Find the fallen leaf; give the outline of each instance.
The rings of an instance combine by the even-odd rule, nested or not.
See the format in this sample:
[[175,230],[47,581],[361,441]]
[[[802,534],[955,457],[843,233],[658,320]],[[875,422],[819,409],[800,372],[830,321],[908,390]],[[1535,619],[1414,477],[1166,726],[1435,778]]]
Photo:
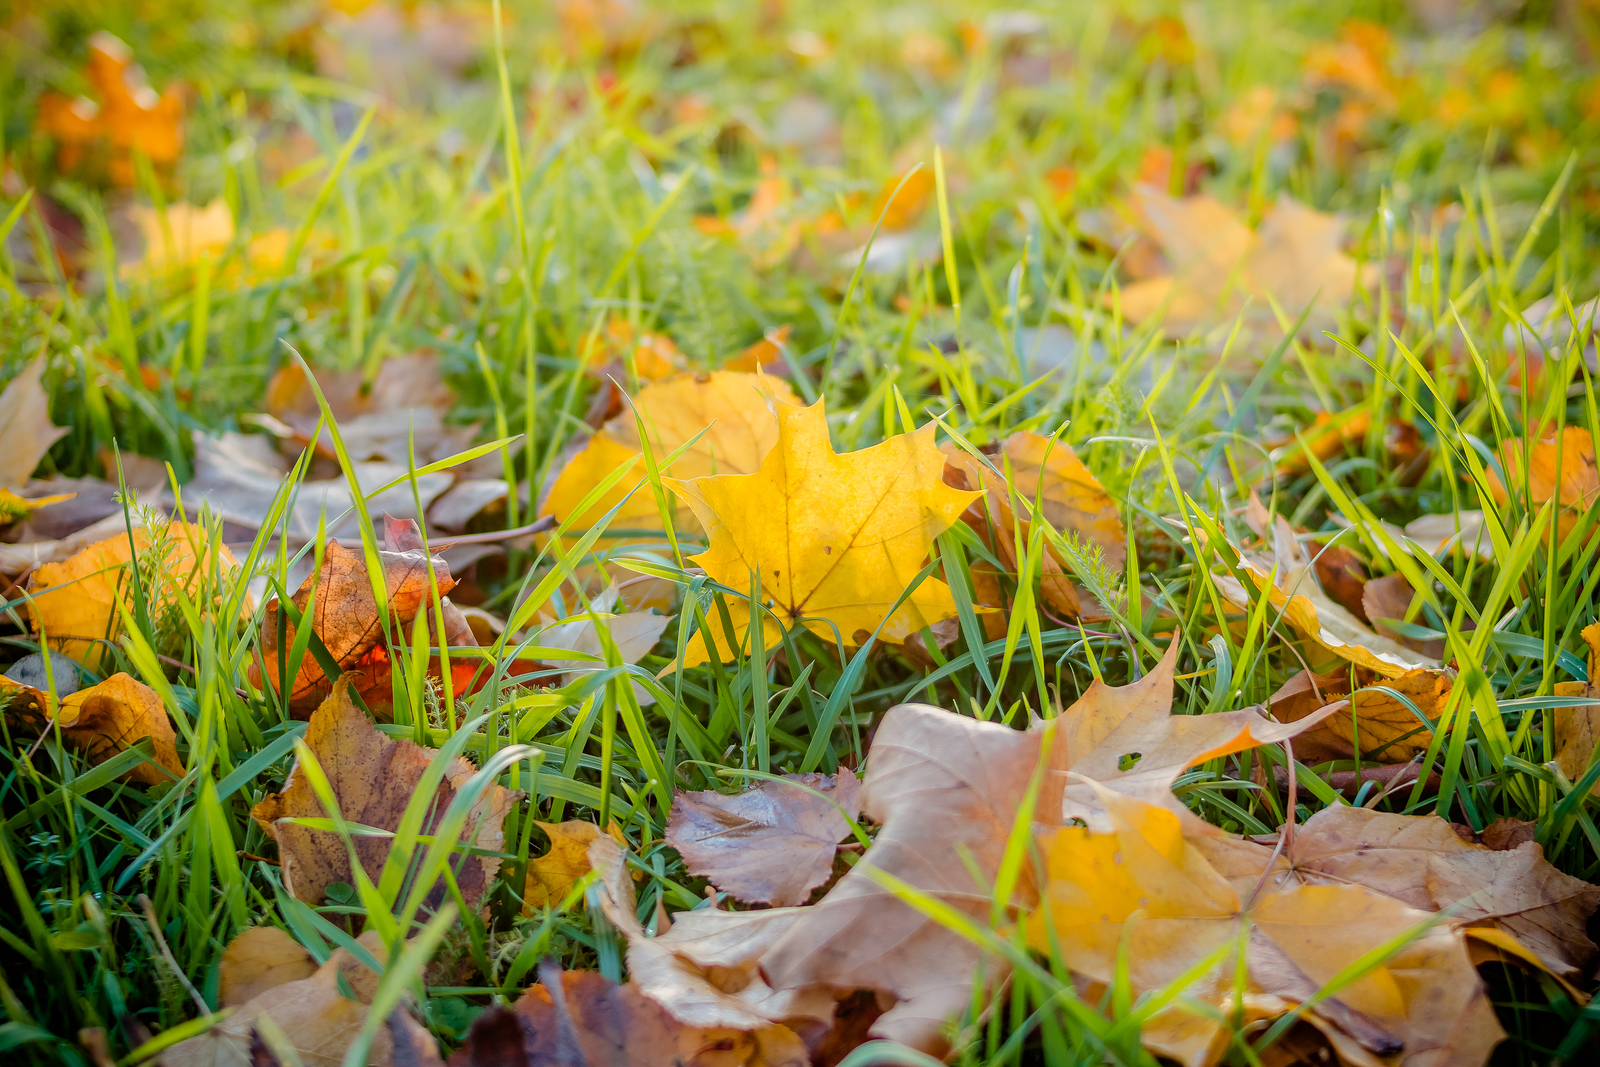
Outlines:
[[1292,724],[1269,721],[1254,709],[1198,715],[1172,715],[1178,642],[1175,638],[1162,659],[1142,678],[1126,686],[1112,688],[1097,678],[1077,701],[1055,720],[1055,745],[1051,766],[1097,783],[1100,789],[1076,779],[1064,785],[1061,819],[1082,819],[1090,827],[1103,832],[1109,827],[1099,798],[1104,789],[1164,808],[1180,819],[1188,833],[1219,833],[1192,814],[1171,791],[1172,783],[1187,769],[1201,762],[1296,737],[1320,724],[1333,709],[1319,710]]
[[30,707],[15,709],[8,717],[48,730],[58,723],[63,737],[83,752],[92,764],[102,763],[147,737],[151,740],[155,762],[138,763],[124,777],[150,786],[183,778],[185,771],[176,751],[176,735],[160,696],[154,690],[125,673],[118,673],[86,689],[65,690],[54,713],[47,710],[51,704],[47,692],[0,675],[0,695],[12,698],[15,704],[26,698]]
[[[782,937],[759,958],[761,972],[775,991],[797,990],[820,984],[879,990],[898,999],[873,1025],[871,1034],[937,1054],[948,1047],[945,1024],[972,1003],[974,976],[985,956],[975,944],[901,900],[866,874],[871,867],[885,871],[987,927],[992,889],[1011,829],[1039,761],[1043,732],[1024,732],[921,705],[901,705],[889,710],[879,725],[867,760],[863,794],[863,811],[882,828],[859,862],[816,904],[802,909]],[[1054,822],[1060,809],[1061,782],[1046,779],[1037,809],[1040,821]],[[1011,904],[1029,906],[1036,898],[1025,878]],[[1005,970],[989,960],[984,976],[1000,980]]]
[[832,992],[820,984],[793,991],[775,992],[766,982],[757,963],[762,951],[783,935],[804,909],[781,908],[741,913],[721,913],[721,918],[707,918],[713,911],[680,913],[680,922],[659,937],[649,937],[636,916],[636,904],[622,846],[613,839],[597,837],[590,845],[590,861],[599,873],[603,911],[628,941],[627,962],[633,988],[664,1009],[677,1023],[696,1029],[739,1033],[743,1047],[758,1046],[766,1060],[807,1062],[803,1045],[790,1023],[820,1033],[827,1029],[835,1005]]
[[211,543],[205,529],[177,520],[155,529],[138,526],[84,548],[66,560],[41,564],[32,574],[27,609],[36,632],[42,633],[53,646],[94,671],[104,658],[104,642],[114,640],[121,629],[118,603],[131,612],[135,606],[130,568],[137,558],[146,606],[154,620],[176,606],[180,595],[199,603],[215,591],[213,576],[224,582],[238,564],[225,545]]
[[[1318,584],[1331,599],[1361,621],[1366,622],[1370,619],[1365,613],[1364,596],[1369,581],[1365,564],[1353,551],[1339,544],[1313,544],[1312,562]],[[1383,636],[1394,636],[1391,632]]]
[[[589,845],[601,835],[598,825],[584,820],[569,820],[555,824],[535,820],[535,824],[550,840],[550,848],[544,855],[530,859],[527,866],[523,914],[528,915],[539,909],[555,907],[561,903],[575,882],[590,872]],[[615,840],[621,841],[621,832],[613,822],[607,833]]]
[[680,852],[690,873],[707,878],[715,887],[746,903],[783,906],[800,905],[832,872],[837,843],[851,832],[848,820],[859,814],[858,781],[852,771],[844,770],[837,775],[813,773],[783,775],[781,780],[760,780],[743,793],[728,795],[713,791],[677,792],[666,832],[666,843]]
[[[363,369],[315,374],[349,455],[354,461],[371,460],[408,465],[413,447],[419,467],[467,449],[477,434],[477,426],[445,426],[443,418],[455,405],[456,395],[442,379],[438,357],[422,353],[384,359],[376,376],[368,383]],[[304,369],[297,363],[284,364],[268,383],[266,394],[267,414],[289,428],[293,442],[300,447],[312,444],[321,411]],[[331,458],[337,457],[331,433],[325,426],[314,441],[318,453]]]
[[22,488],[52,445],[68,432],[67,428],[54,425],[50,416],[51,397],[40,384],[46,361],[41,356],[30,362],[0,393],[0,438],[7,442],[6,454],[0,460],[0,487]]
[[[371,975],[341,948],[309,976],[268,987],[238,1006],[229,1016],[204,1033],[180,1042],[161,1054],[163,1067],[241,1067],[258,1062],[252,1055],[263,1020],[270,1021],[276,1039],[287,1041],[305,1067],[341,1067],[348,1049],[366,1024],[370,1000],[348,999],[338,991],[341,971],[348,977],[352,967]],[[373,1067],[392,1067],[402,1061],[397,1057],[396,1042],[404,1042],[416,1057],[410,1061],[420,1067],[438,1066],[437,1048],[431,1035],[401,1008],[376,1032],[367,1056],[360,1062]]]
[[[1031,522],[1017,519],[1013,499],[1028,501],[1020,510],[1031,514],[1037,501],[1038,512],[1053,529],[1079,538],[1089,549],[1098,549],[1108,569],[1120,568],[1126,558],[1126,538],[1115,502],[1065,443],[1028,432],[1018,432],[986,451],[1005,478],[949,441],[942,450],[946,458],[945,481],[958,489],[985,491],[982,503],[969,506],[964,518],[994,549],[998,558],[1014,573],[1020,567],[1016,539],[1028,540]],[[1082,615],[1082,603],[1066,562],[1047,542],[1041,562],[1040,590],[1048,605],[1070,619]]]
[[586,338],[582,359],[585,373],[603,380],[638,380],[648,382],[666,380],[684,371],[687,360],[668,335],[647,331],[638,332],[629,320],[618,317],[609,318],[600,333],[591,340]]
[[[541,614],[542,628],[537,633],[537,642],[542,648],[569,650],[578,666],[561,674],[561,685],[567,685],[585,674],[607,669],[600,633],[601,626],[615,645],[621,664],[634,665],[655,647],[673,616],[641,611],[612,614],[619,605],[619,591],[613,584],[590,601],[590,610],[578,616],[575,621],[553,619]],[[655,697],[635,681],[633,687],[635,699],[643,706],[654,703]],[[583,657],[594,657],[585,663]]]
[[[350,700],[347,684],[340,684],[312,715],[304,739],[331,786],[344,821],[394,831],[436,751],[383,734]],[[297,760],[280,793],[272,794],[254,806],[251,815],[279,846],[284,887],[300,900],[319,906],[330,882],[356,883],[350,854],[336,833],[278,820],[293,818],[330,818]],[[510,808],[523,794],[490,783],[469,812],[460,840],[481,849],[498,850],[503,846],[503,821]],[[460,854],[451,859],[455,880],[468,907],[477,907],[502,863],[498,857]],[[458,756],[451,760],[423,818],[420,834],[434,834],[455,795],[478,770]],[[355,836],[352,840],[355,858],[376,884],[390,852],[390,837]],[[448,893],[442,877],[427,897],[430,906],[437,906]],[[410,863],[420,865],[427,849],[419,849]]]
[[104,174],[115,186],[130,187],[135,184],[134,151],[161,167],[175,163],[183,147],[184,98],[180,89],[171,84],[159,95],[148,85],[127,44],[103,30],[90,35],[85,75],[97,98],[73,97],[57,92],[45,92],[38,101],[38,129],[56,142],[56,166],[61,172],[90,171],[96,178]]
[[[290,601],[303,618],[309,607],[312,628],[340,669],[350,676],[369,708],[387,712],[392,703],[388,651],[383,647],[384,631],[362,547],[346,548],[336,540],[328,541],[319,570],[308,577]],[[417,614],[424,611],[431,637],[437,639],[431,592],[436,582],[445,624],[445,644],[475,645],[470,626],[444,595],[456,585],[445,562],[424,552],[414,522],[392,520],[386,539],[387,549],[376,552],[383,574],[390,624],[395,634],[409,637]],[[276,598],[267,604],[261,628],[261,664],[252,663],[247,674],[252,686],[280,688],[280,625],[284,651],[293,647],[297,627],[286,619],[280,622],[281,605]],[[297,714],[311,711],[331,692],[332,683],[314,656],[307,652],[289,684],[289,708]]]
[[1452,676],[1446,672],[1417,670],[1350,692],[1349,683],[1340,677],[1318,676],[1302,670],[1269,698],[1274,717],[1285,722],[1301,721],[1307,715],[1321,713],[1320,721],[1293,742],[1296,759],[1309,765],[1336,760],[1373,760],[1387,764],[1405,763],[1426,751],[1433,737],[1432,731],[1396,693],[1410,701],[1424,715],[1437,722],[1452,686]]
[[787,344],[793,328],[788,323],[766,333],[761,340],[754,343],[724,365],[723,370],[744,373],[761,373],[784,376],[792,373],[783,355],[783,349]]
[[1557,433],[1541,434],[1537,440],[1510,439],[1502,443],[1499,456],[1510,490],[1492,464],[1488,470],[1490,490],[1497,500],[1506,504],[1513,494],[1532,512],[1553,500],[1557,502],[1558,532],[1563,539],[1571,533],[1590,506],[1600,497],[1600,469],[1597,465],[1595,445],[1587,429],[1567,425]]
[[1600,888],[1563,873],[1546,861],[1539,845],[1530,841],[1506,852],[1463,841],[1446,821],[1435,816],[1396,815],[1340,804],[1320,810],[1296,830],[1289,871],[1302,885],[1358,884],[1427,912],[1455,908],[1448,921],[1459,926],[1492,924],[1517,938],[1554,974],[1581,982],[1600,952],[1585,933],[1587,920],[1600,904]]
[[[1600,743],[1600,705],[1556,708],[1552,710],[1550,724],[1555,762],[1569,781],[1578,782],[1589,768],[1596,745]],[[1554,683],[1553,695],[1592,698],[1600,697],[1600,622],[1583,628],[1581,635],[1589,646],[1587,681]],[[1591,790],[1591,794],[1600,793],[1600,781]]]
[[[541,503],[540,512],[581,531],[598,522],[609,510],[623,503],[611,524],[615,527],[653,529],[660,527],[660,508],[644,480],[645,472],[637,420],[645,422],[652,452],[657,464],[688,441],[694,442],[663,474],[680,478],[697,478],[714,474],[754,474],[780,436],[769,403],[794,400],[788,384],[758,375],[721,371],[700,378],[687,376],[645,386],[634,399],[633,408],[608,422],[564,466]],[[578,505],[602,478],[626,464],[631,471],[582,514],[574,514]],[[681,507],[674,510],[674,523],[687,522],[687,533],[699,530],[691,511]]]
[[[1283,516],[1274,516],[1271,556],[1239,548],[1240,565],[1297,632],[1331,653],[1386,677],[1397,677],[1413,669],[1439,669],[1439,661],[1428,658],[1372,631],[1344,608],[1330,600],[1318,584],[1307,554]],[[1212,578],[1226,599],[1243,608],[1252,601],[1242,584],[1230,575],[1220,574]]]
[[[1045,905],[1028,920],[1029,944],[1043,952],[1054,939],[1076,973],[1103,989],[1112,983],[1122,965],[1134,998],[1166,988],[1214,950],[1222,953],[1221,961],[1184,987],[1184,997],[1217,1007],[1215,1017],[1172,1004],[1157,1011],[1141,1027],[1141,1042],[1153,1052],[1193,1067],[1216,1063],[1230,1043],[1224,1014],[1239,1009],[1247,1020],[1275,1018],[1300,1005],[1346,1063],[1393,1063],[1407,1067],[1447,1063],[1482,1063],[1503,1035],[1459,932],[1443,925],[1427,930],[1332,995],[1315,1001],[1319,989],[1363,956],[1427,921],[1427,913],[1356,885],[1281,886],[1267,883],[1253,900],[1244,898],[1187,838],[1175,813],[1106,790],[1101,797],[1113,828],[1111,834],[1064,826],[1041,840],[1046,860]],[[1238,946],[1245,945],[1243,1003],[1235,1000]],[[1271,850],[1255,846],[1263,869]]]
[[219,965],[219,997],[222,1008],[245,1004],[266,990],[311,976],[319,968],[309,952],[280,927],[255,926],[241,932],[227,945]]
[[1363,613],[1376,632],[1420,654],[1436,660],[1443,659],[1447,645],[1443,638],[1424,639],[1409,637],[1393,629],[1385,620],[1404,622],[1416,622],[1415,616],[1420,612],[1420,606],[1414,611],[1412,607],[1416,592],[1402,573],[1397,572],[1364,582],[1361,592],[1361,602]]
[[[1159,315],[1167,330],[1180,333],[1233,318],[1243,309],[1253,327],[1271,333],[1279,328],[1269,302],[1276,302],[1291,321],[1310,304],[1313,310],[1306,323],[1311,328],[1332,326],[1335,312],[1358,290],[1357,264],[1340,251],[1343,224],[1337,217],[1316,212],[1284,196],[1264,215],[1259,230],[1253,233],[1233,211],[1205,194],[1177,200],[1144,185],[1133,193],[1132,204],[1144,228],[1163,250],[1173,273],[1134,282],[1117,294],[1124,317],[1138,324]],[[1245,297],[1254,297],[1253,306],[1246,310]]]
[[167,206],[164,212],[144,205],[135,205],[128,211],[143,240],[143,254],[139,260],[123,263],[121,270],[123,276],[131,276],[140,272],[161,273],[192,265],[207,255],[219,259],[235,238],[234,216],[226,201],[218,197],[202,208],[182,201]]
[[[619,986],[596,972],[568,971],[561,974],[562,1006],[558,1007],[549,990],[542,984],[531,986],[512,1008],[522,1023],[520,1033],[508,1036],[513,1058],[495,1061],[476,1058],[479,1042],[489,1035],[476,1024],[467,1047],[451,1060],[452,1067],[488,1067],[492,1063],[538,1064],[553,1067],[700,1067],[807,1067],[804,1047],[791,1033],[787,1042],[775,1043],[760,1034],[722,1028],[706,1030],[682,1025],[630,983]],[[564,1014],[579,1047],[569,1052],[560,1046]],[[495,1021],[492,1017],[482,1028],[486,1032]]]
[[[933,444],[933,424],[858,452],[836,455],[829,439],[822,400],[806,408],[777,401],[778,441],[753,474],[668,479],[665,483],[689,505],[709,534],[709,548],[693,559],[710,577],[736,590],[750,588],[755,572],[772,610],[762,614],[769,649],[781,642],[778,625],[801,625],[832,641],[836,632],[847,644],[859,644],[862,631],[894,644],[957,610],[945,583],[929,577],[896,609],[889,611],[922,566],[934,538],[955,521],[976,495],[949,488],[942,480],[944,457]],[[743,599],[728,602],[735,633],[726,635],[717,621],[711,624],[715,654],[730,660],[750,629],[750,608]],[[706,662],[711,656],[703,629],[691,637],[681,668]]]

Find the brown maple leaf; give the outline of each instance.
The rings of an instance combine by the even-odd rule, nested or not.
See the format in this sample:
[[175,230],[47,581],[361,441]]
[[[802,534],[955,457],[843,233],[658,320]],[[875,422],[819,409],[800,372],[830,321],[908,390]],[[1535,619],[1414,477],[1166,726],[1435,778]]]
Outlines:
[[[328,541],[320,569],[309,577],[290,601],[303,617],[309,605],[312,628],[340,669],[354,676],[353,683],[372,709],[386,713],[392,706],[388,651],[383,645],[384,631],[363,550]],[[424,610],[432,639],[437,639],[431,592],[435,581],[441,597],[456,585],[444,560],[424,552],[414,520],[390,520],[386,549],[376,552],[382,569],[390,623],[397,635],[409,636],[411,623]],[[263,663],[249,666],[249,680],[255,687],[280,686],[280,625],[284,650],[293,646],[297,627],[286,619],[280,622],[281,605],[276,598],[266,606],[261,629],[260,651]],[[298,715],[317,707],[329,694],[332,684],[315,657],[307,652],[289,684],[289,708]],[[465,618],[446,598],[442,600],[445,644],[470,646],[477,643]]]
[[[1275,1018],[1301,1006],[1305,1019],[1323,1033],[1343,1063],[1392,1063],[1406,1067],[1482,1063],[1503,1035],[1461,934],[1447,925],[1426,929],[1427,913],[1358,884],[1304,885],[1260,879],[1273,850],[1234,838],[1188,838],[1173,812],[1103,789],[1110,832],[1065,826],[1040,840],[1047,862],[1044,905],[1029,918],[1029,942],[1041,952],[1056,944],[1089,996],[1099,996],[1121,975],[1135,997],[1169,988],[1183,975],[1183,997],[1219,1008],[1212,1016],[1173,1003],[1157,1009],[1140,1030],[1146,1048],[1191,1067],[1215,1063],[1229,1047],[1227,1015],[1237,1010],[1247,1024]],[[1330,994],[1326,984],[1357,962],[1407,934],[1411,937],[1374,967]],[[1214,953],[1217,961],[1197,977],[1189,971]]]
[[[1294,723],[1272,722],[1254,709],[1199,715],[1171,715],[1174,696],[1174,673],[1179,642],[1175,638],[1162,659],[1144,677],[1125,687],[1111,687],[1098,680],[1057,719],[1053,767],[1177,813],[1190,833],[1220,833],[1193,815],[1170,790],[1179,774],[1198,763],[1299,736],[1335,712],[1332,707],[1315,711]],[[1073,781],[1064,788],[1064,817],[1084,819],[1093,829],[1106,829],[1097,789],[1083,781]]]
[[[347,683],[342,682],[312,715],[304,739],[332,787],[343,820],[394,832],[436,751],[382,733],[350,700]],[[281,793],[270,795],[253,807],[251,814],[279,846],[284,886],[295,898],[321,905],[328,884],[357,882],[349,851],[336,833],[281,820],[296,818],[330,818],[297,760]],[[503,820],[522,794],[491,783],[472,807],[460,840],[481,849],[498,850],[503,844]],[[496,856],[459,854],[451,859],[455,880],[469,908],[480,903],[502,862]],[[455,794],[478,770],[458,756],[451,760],[422,820],[421,835],[434,834]],[[354,835],[350,843],[362,869],[376,884],[388,859],[392,838]],[[436,907],[447,893],[442,877],[429,895],[428,904]],[[419,850],[412,863],[419,866],[426,850]]]
[[788,931],[806,909],[780,908],[738,913],[709,910],[680,913],[679,920],[659,936],[650,937],[637,917],[632,881],[628,876],[624,848],[611,838],[597,838],[590,844],[589,857],[600,878],[602,908],[628,941],[627,960],[632,986],[684,1026],[752,1035],[765,1049],[790,1050],[800,1045],[800,1031],[816,1039],[829,1029],[835,1006],[835,994],[822,983],[792,990],[776,991],[766,981],[758,964],[763,951]]
[[852,771],[842,770],[837,776],[814,773],[784,775],[781,781],[761,780],[744,793],[729,795],[713,791],[676,793],[666,834],[666,843],[679,851],[691,873],[707,878],[714,886],[744,902],[784,906],[801,904],[832,872],[837,843],[850,833],[850,821],[859,812],[858,781]]
[[1577,980],[1587,975],[1600,950],[1588,939],[1585,925],[1600,903],[1600,888],[1559,871],[1544,859],[1540,845],[1530,841],[1504,852],[1463,841],[1447,822],[1437,817],[1390,814],[1337,804],[1318,812],[1297,829],[1287,863],[1290,877],[1305,885],[1357,883],[1428,912],[1457,907],[1449,921],[1458,925],[1491,924],[1514,936],[1554,974]]

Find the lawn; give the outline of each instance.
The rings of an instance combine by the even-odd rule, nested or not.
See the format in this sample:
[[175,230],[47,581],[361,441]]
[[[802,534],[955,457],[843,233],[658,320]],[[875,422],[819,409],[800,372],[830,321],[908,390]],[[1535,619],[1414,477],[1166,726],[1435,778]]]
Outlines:
[[1465,1065],[1586,1063],[1600,1048],[1593,914],[1600,905],[1600,557],[1596,331],[1600,8],[1586,0],[1230,0],[864,5],[708,0],[309,0],[298,3],[0,0],[0,597],[0,902],[0,1054],[24,1064],[840,1065],[907,1064]]

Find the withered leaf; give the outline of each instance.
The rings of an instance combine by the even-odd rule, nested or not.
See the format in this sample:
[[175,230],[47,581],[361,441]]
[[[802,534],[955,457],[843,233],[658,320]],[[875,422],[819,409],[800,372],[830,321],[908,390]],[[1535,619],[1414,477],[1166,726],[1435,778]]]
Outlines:
[[[555,824],[535,820],[535,824],[550,840],[550,848],[546,853],[528,861],[524,897],[524,914],[531,914],[535,909],[558,906],[575,882],[592,870],[588,855],[589,846],[601,833],[597,824],[583,820],[569,820]],[[612,838],[621,840],[620,830],[613,823],[608,832]]]
[[[1460,933],[1445,925],[1428,929],[1333,995],[1315,999],[1324,985],[1359,959],[1426,921],[1426,913],[1359,885],[1265,885],[1260,895],[1238,887],[1253,858],[1259,876],[1272,850],[1248,842],[1187,839],[1175,813],[1105,790],[1101,797],[1112,832],[1065,826],[1046,839],[1046,904],[1028,922],[1029,941],[1042,951],[1053,936],[1092,993],[1110,985],[1122,960],[1134,996],[1165,988],[1212,950],[1224,950],[1221,962],[1185,986],[1185,996],[1244,1014],[1246,1022],[1277,1017],[1303,1004],[1307,1021],[1322,1031],[1345,1063],[1389,1062],[1413,1067],[1449,1063],[1481,1063],[1503,1035]],[[1151,1050],[1191,1067],[1204,1067],[1220,1058],[1230,1038],[1221,1013],[1210,1017],[1175,1004],[1159,1010],[1141,1027],[1141,1041]],[[1244,1003],[1234,1001],[1237,961],[1242,922],[1247,924]],[[1216,849],[1244,845],[1243,856],[1215,855]]]
[[[436,751],[383,734],[350,700],[346,683],[341,683],[312,715],[304,738],[333,789],[342,817],[348,822],[394,831]],[[338,882],[352,884],[356,881],[347,848],[336,833],[278,820],[289,818],[330,818],[297,761],[280,793],[267,796],[250,813],[279,845],[285,889],[310,904],[322,904],[327,884]],[[491,782],[475,803],[462,832],[461,841],[489,851],[503,847],[503,818],[521,795]],[[457,854],[450,861],[458,885],[469,908],[479,904],[502,861],[492,856]],[[452,759],[423,820],[421,834],[434,834],[455,794],[478,770],[460,756]],[[379,880],[392,843],[387,837],[355,836],[351,839],[358,862],[374,883]],[[447,893],[442,877],[427,900],[436,907]],[[419,849],[412,864],[421,864],[425,849]]]
[[836,775],[813,773],[783,775],[783,781],[761,780],[743,794],[727,795],[714,791],[680,792],[675,796],[665,840],[681,854],[691,873],[708,878],[714,886],[745,902],[783,906],[803,904],[813,888],[825,882],[832,870],[837,843],[850,833],[849,822],[859,812],[859,783],[853,772],[845,770]]
[[242,1005],[269,989],[309,977],[317,971],[317,965],[309,952],[278,926],[256,926],[242,931],[228,944],[220,963],[220,1004],[225,1007]]
[[[1298,722],[1307,715],[1322,712],[1321,721],[1294,741],[1295,758],[1310,765],[1332,760],[1372,759],[1383,763],[1404,763],[1425,752],[1433,737],[1430,727],[1418,718],[1417,711],[1437,722],[1452,684],[1452,675],[1441,671],[1416,670],[1351,692],[1345,679],[1301,671],[1269,698],[1274,717],[1286,722]],[[1416,712],[1394,694],[1400,694],[1417,707]]]
[[1464,841],[1438,816],[1410,816],[1384,813],[1340,804],[1318,812],[1296,831],[1290,868],[1292,877],[1307,885],[1356,883],[1428,912],[1457,907],[1450,920],[1457,924],[1494,924],[1514,936],[1555,974],[1575,979],[1587,974],[1600,951],[1587,937],[1586,922],[1600,904],[1600,888],[1558,871],[1544,857],[1539,844],[1529,841],[1504,852]]
[[[307,977],[262,989],[211,1030],[183,1041],[161,1054],[163,1067],[244,1067],[252,1063],[251,1054],[264,1018],[269,1020],[276,1036],[287,1041],[305,1067],[339,1067],[366,1021],[375,976],[341,948]],[[407,1048],[418,1055],[417,1067],[440,1064],[432,1036],[401,1009],[377,1032],[364,1063],[372,1067],[393,1067],[396,1062],[396,1029]],[[369,978],[352,984],[359,999],[346,999],[338,990],[341,970],[349,976],[354,968]]]
[[125,673],[118,673],[91,687],[66,694],[52,714],[47,692],[0,676],[0,693],[14,697],[7,717],[44,729],[51,729],[51,719],[58,720],[63,738],[84,752],[92,764],[104,762],[147,736],[151,742],[156,763],[140,762],[125,775],[127,779],[150,785],[182,779],[185,771],[176,751],[176,735],[159,693]]
[[8,443],[5,455],[0,458],[0,487],[23,488],[48,449],[69,430],[52,424],[50,414],[50,396],[40,384],[46,361],[41,356],[30,362],[0,393],[0,439]]
[[804,1052],[795,1029],[818,1033],[826,1029],[833,1012],[834,994],[822,985],[774,992],[757,966],[761,953],[790,928],[805,909],[781,908],[739,913],[704,911],[681,913],[679,922],[659,937],[649,937],[637,918],[635,899],[622,845],[609,838],[597,838],[590,846],[590,859],[600,876],[602,909],[628,941],[627,961],[633,987],[686,1027],[751,1034],[768,1056],[785,1059]]
[[[362,547],[348,548],[331,539],[325,548],[321,568],[307,579],[290,601],[301,614],[310,606],[311,625],[330,655],[345,672],[355,674],[354,683],[370,707],[385,712],[392,702],[388,652],[382,645],[384,631]],[[443,558],[430,556],[403,535],[398,538],[391,526],[389,550],[378,550],[391,625],[407,635],[419,611],[426,611],[431,631],[434,622],[431,607],[433,580],[441,597],[456,585]],[[280,622],[281,604],[275,599],[266,606],[261,629],[260,651],[264,665],[251,664],[248,680],[257,687],[280,685],[280,656],[293,646],[297,626],[285,619]],[[316,707],[330,694],[332,684],[314,656],[306,653],[289,685],[289,707],[300,714]],[[464,616],[446,609],[446,643],[475,644]]]
[[[1596,746],[1600,741],[1600,705],[1557,708],[1551,714],[1552,739],[1556,762],[1568,779],[1577,782],[1588,769]],[[1559,682],[1554,685],[1554,695],[1590,698],[1600,697],[1600,622],[1583,628],[1582,635],[1590,649],[1586,682]],[[1590,792],[1600,792],[1600,781]]]
[[[1317,710],[1294,724],[1273,722],[1252,709],[1201,715],[1172,715],[1178,640],[1174,640],[1161,660],[1140,680],[1123,687],[1111,687],[1098,680],[1057,719],[1052,765],[1102,784],[1107,788],[1165,808],[1179,817],[1189,833],[1218,832],[1194,816],[1171,791],[1172,782],[1188,768],[1203,761],[1299,736],[1332,714],[1332,709]],[[1084,819],[1093,829],[1107,830],[1097,790],[1080,780],[1065,784],[1063,817]]]

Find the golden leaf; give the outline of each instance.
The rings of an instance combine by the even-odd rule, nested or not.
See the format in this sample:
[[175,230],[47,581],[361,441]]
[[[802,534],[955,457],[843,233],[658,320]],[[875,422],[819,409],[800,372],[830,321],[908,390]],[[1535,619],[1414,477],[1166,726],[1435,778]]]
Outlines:
[[102,763],[145,738],[150,738],[156,763],[141,762],[124,775],[128,779],[150,785],[181,779],[185,771],[176,751],[176,735],[161,698],[156,691],[125,673],[118,673],[95,685],[62,697],[58,708],[51,712],[48,694],[0,675],[0,694],[16,702],[23,697],[43,714],[37,717],[28,709],[19,707],[7,715],[15,721],[31,723],[49,731],[58,722],[63,738],[84,752],[92,764]]
[[[1101,798],[1113,827],[1111,834],[1065,826],[1043,840],[1046,861],[1045,904],[1028,922],[1029,942],[1042,952],[1054,937],[1077,974],[1101,990],[1111,984],[1122,962],[1134,996],[1165,988],[1212,951],[1221,951],[1221,961],[1185,987],[1185,996],[1218,1007],[1218,1016],[1203,1015],[1172,1004],[1156,1012],[1141,1028],[1141,1040],[1148,1049],[1190,1067],[1214,1064],[1229,1047],[1224,1014],[1238,1008],[1249,1018],[1273,1018],[1301,1004],[1306,1020],[1323,1032],[1345,1062],[1415,1064],[1481,1062],[1503,1035],[1460,933],[1444,925],[1427,930],[1333,995],[1313,1001],[1320,988],[1359,959],[1426,920],[1428,914],[1358,885],[1297,885],[1268,879],[1256,899],[1244,899],[1198,847],[1189,842],[1175,813],[1105,790]],[[1258,877],[1272,850],[1242,842],[1248,855],[1232,858],[1246,873],[1253,858]],[[1245,1002],[1234,1001],[1238,948],[1245,948]],[[1460,1060],[1440,1056],[1452,1048]]]
[[225,544],[211,544],[203,528],[180,520],[154,530],[142,526],[87,547],[63,561],[43,563],[32,573],[28,609],[36,632],[42,632],[53,646],[94,671],[104,655],[102,640],[114,640],[120,630],[119,601],[131,611],[134,603],[129,566],[137,556],[144,572],[146,604],[154,617],[175,606],[180,594],[194,600],[210,587],[213,568],[223,580],[238,564]]
[[[711,577],[735,589],[750,589],[752,572],[759,571],[762,594],[785,625],[802,625],[831,641],[836,633],[848,644],[858,644],[863,630],[894,644],[957,610],[945,583],[929,577],[891,614],[890,609],[922,567],[933,539],[956,520],[977,495],[952,489],[943,482],[944,457],[933,443],[933,425],[854,453],[836,455],[829,440],[822,400],[808,407],[777,403],[778,441],[754,474],[669,479],[668,485],[689,505],[709,534],[709,550],[693,558]],[[711,622],[717,654],[729,660],[749,629],[750,607],[740,599],[729,604],[735,628],[731,645],[718,620]],[[703,630],[691,638],[682,667],[706,662],[710,655]],[[780,641],[777,621],[763,613],[769,649]]]
[[[590,872],[591,866],[588,856],[588,846],[602,835],[598,826],[586,820],[569,820],[556,824],[534,820],[550,841],[550,849],[543,855],[529,860],[524,893],[524,914],[531,914],[538,909],[558,906],[576,881]],[[624,843],[620,829],[613,823],[607,832],[616,841]]]

